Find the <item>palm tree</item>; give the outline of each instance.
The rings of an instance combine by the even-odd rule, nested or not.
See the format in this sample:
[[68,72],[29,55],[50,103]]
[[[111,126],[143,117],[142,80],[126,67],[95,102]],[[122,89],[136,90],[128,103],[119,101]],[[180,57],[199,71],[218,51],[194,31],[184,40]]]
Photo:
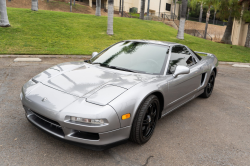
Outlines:
[[148,0],[148,5],[147,12],[147,16],[149,16],[150,3],[150,0]]
[[184,34],[185,24],[186,18],[187,6],[188,0],[182,0],[182,8],[180,16],[180,21],[178,31],[177,38],[180,39],[184,39]]
[[[243,15],[243,20],[246,22],[250,22],[250,11],[246,8],[244,8]],[[250,25],[249,23],[248,28],[245,44],[245,47],[249,47],[250,49]]]
[[94,15],[98,16],[101,16],[101,0],[96,0],[96,14]]
[[213,4],[214,12],[214,17],[213,24],[215,24],[215,19],[217,11],[221,4],[221,1],[217,1]]
[[0,19],[1,17],[0,22],[0,26],[3,27],[9,27],[10,26],[7,13],[6,0],[0,0]]
[[113,35],[114,34],[113,31],[113,19],[114,9],[113,4],[114,6],[114,0],[108,0],[108,19],[107,34],[109,35]]
[[205,0],[191,0],[190,4],[191,8],[195,9],[197,6],[198,3],[200,6],[199,23],[200,22],[202,22],[202,18],[203,10],[205,4]]
[[224,43],[228,44],[232,44],[231,37],[232,33],[233,21],[234,18],[239,19],[241,15],[241,7],[238,2],[238,0],[221,0],[221,4],[219,10],[219,17],[221,20],[225,20],[228,19],[227,26],[224,33],[223,37],[221,41]]
[[72,12],[72,0],[70,0],[70,12]]
[[31,10],[36,11],[38,11],[38,0],[32,0],[32,3]]
[[141,8],[140,15],[140,19],[144,20],[144,16],[145,6],[145,0],[141,0]]
[[213,4],[217,2],[215,1],[220,1],[218,0],[206,0],[206,4],[208,7],[206,15],[206,23],[204,35],[204,39],[206,39],[208,26],[209,19],[210,15],[210,11]]

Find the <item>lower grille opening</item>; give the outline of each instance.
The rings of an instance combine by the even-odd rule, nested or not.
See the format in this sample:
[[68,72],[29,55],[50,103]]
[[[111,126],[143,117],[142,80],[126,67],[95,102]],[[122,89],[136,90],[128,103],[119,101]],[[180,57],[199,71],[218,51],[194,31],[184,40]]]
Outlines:
[[51,133],[61,137],[64,137],[65,136],[63,131],[59,123],[43,116],[33,111],[29,110],[30,113],[32,113],[28,115],[27,118],[38,126],[38,127],[43,128],[51,132]]
[[75,133],[70,136],[83,139],[94,140],[99,140],[99,134],[97,133],[92,133],[80,131],[75,131]]

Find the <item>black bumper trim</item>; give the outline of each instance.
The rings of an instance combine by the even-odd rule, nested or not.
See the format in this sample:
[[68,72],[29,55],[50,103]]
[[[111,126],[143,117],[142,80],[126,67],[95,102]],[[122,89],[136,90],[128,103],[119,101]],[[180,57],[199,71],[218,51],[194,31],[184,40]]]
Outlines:
[[88,149],[97,151],[101,151],[109,149],[124,143],[128,142],[128,139],[123,140],[109,144],[103,145],[93,145],[82,143],[72,141],[63,139],[63,138],[58,137],[54,135],[53,134],[46,131],[35,124],[27,118],[27,116],[26,117],[29,122],[42,131],[53,137],[62,141],[76,146],[81,147]]

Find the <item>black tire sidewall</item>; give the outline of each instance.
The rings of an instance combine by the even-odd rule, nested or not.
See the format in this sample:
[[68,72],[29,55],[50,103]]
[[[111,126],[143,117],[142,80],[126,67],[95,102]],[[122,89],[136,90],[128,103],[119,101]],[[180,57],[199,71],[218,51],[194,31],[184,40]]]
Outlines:
[[[209,97],[210,97],[213,91],[214,87],[214,85],[213,85],[213,89],[212,89],[211,93],[208,94],[207,92],[208,84],[207,84],[204,90],[204,94],[203,92],[202,97],[208,98]],[[210,76],[208,82],[213,75],[214,78],[214,83],[212,83],[215,84],[215,73],[213,70]]]
[[[137,143],[139,144],[143,144],[147,142],[151,137],[153,134],[158,120],[160,109],[160,103],[158,99],[155,95],[151,95],[145,99],[140,106],[138,110],[134,119],[131,131],[130,137],[132,141]],[[143,120],[145,116],[146,112],[147,114],[147,109],[152,102],[154,102],[155,101],[157,105],[157,111],[156,116],[155,125],[152,132],[151,133],[147,138],[143,137],[142,130],[142,126]]]

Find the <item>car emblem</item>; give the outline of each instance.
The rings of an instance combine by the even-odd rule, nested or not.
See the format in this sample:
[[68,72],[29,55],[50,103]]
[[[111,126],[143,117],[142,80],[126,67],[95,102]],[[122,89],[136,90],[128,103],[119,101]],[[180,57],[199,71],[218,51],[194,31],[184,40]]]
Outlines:
[[46,97],[42,99],[42,102],[44,102],[48,99]]

